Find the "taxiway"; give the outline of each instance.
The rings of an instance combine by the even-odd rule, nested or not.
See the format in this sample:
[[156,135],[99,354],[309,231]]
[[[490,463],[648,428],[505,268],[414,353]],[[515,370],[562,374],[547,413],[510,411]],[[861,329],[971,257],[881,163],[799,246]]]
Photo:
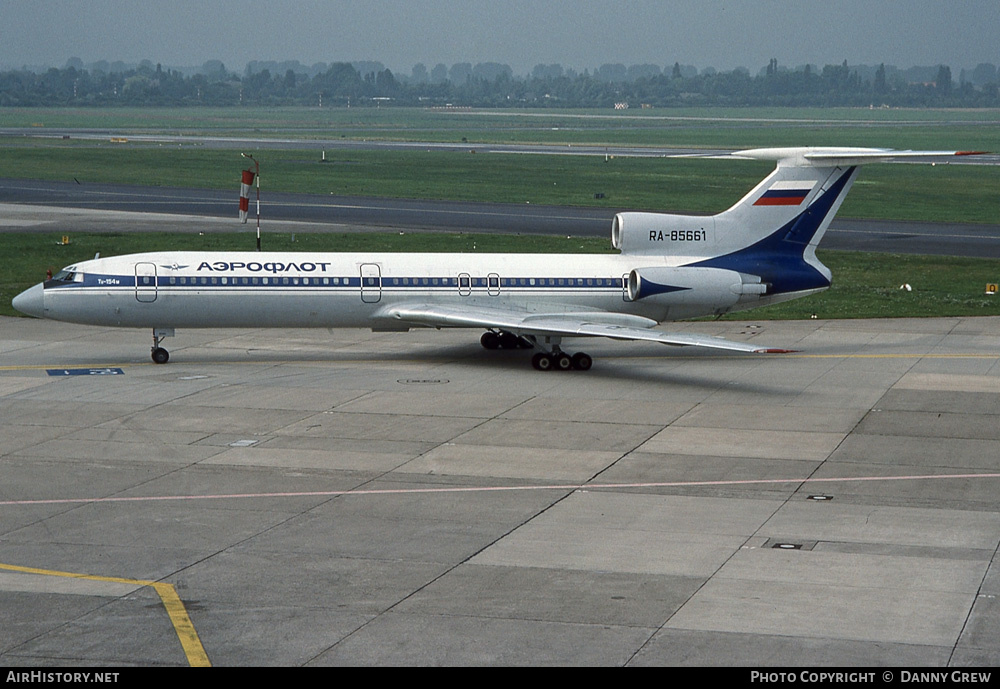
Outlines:
[[169,366],[148,363],[148,333],[2,317],[0,331],[0,659],[4,665],[535,665],[952,666],[998,664],[1000,518],[1000,319],[695,323],[674,326],[800,350],[794,355],[731,356],[633,343],[593,342],[596,365],[589,373],[537,373],[527,365],[524,351],[486,352],[470,332],[178,331]]

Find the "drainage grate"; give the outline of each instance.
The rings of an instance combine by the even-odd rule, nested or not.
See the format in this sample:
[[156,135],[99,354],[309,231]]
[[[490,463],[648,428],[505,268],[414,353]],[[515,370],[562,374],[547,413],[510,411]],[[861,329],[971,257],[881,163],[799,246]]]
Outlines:
[[790,539],[781,539],[773,538],[767,540],[763,547],[767,548],[783,550],[796,550],[809,551],[813,550],[816,545],[817,541],[802,541]]

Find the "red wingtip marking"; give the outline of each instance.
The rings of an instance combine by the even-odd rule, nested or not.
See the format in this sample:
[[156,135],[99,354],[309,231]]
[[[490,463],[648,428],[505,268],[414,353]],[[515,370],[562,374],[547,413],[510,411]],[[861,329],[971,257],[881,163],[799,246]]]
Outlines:
[[985,155],[990,152],[984,151],[959,151],[955,153],[956,156],[977,155]]

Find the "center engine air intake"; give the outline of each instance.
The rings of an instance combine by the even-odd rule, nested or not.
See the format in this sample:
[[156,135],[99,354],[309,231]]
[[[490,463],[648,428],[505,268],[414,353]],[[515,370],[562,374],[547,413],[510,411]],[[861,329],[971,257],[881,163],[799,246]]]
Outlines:
[[715,240],[715,218],[708,216],[694,216],[638,212],[617,213],[613,220],[611,234],[612,246],[623,253],[636,254],[681,255],[695,255],[704,252]]

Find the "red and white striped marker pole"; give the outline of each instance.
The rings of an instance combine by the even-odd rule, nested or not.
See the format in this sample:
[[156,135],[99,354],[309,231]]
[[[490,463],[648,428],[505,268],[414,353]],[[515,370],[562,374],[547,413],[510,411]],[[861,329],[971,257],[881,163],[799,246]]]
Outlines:
[[259,162],[253,158],[250,154],[241,153],[241,156],[248,158],[254,163],[255,169],[253,170],[247,169],[242,172],[240,201],[239,204],[239,216],[242,223],[246,224],[249,207],[249,196],[250,188],[256,178],[256,188],[257,196],[256,200],[257,220],[257,251],[261,251],[260,222],[260,193]]

